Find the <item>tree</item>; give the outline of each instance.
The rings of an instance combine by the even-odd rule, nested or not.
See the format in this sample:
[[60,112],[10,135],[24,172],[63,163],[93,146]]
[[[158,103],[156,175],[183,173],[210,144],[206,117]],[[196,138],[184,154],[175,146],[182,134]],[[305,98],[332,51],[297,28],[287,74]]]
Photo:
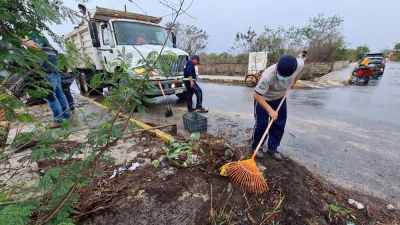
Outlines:
[[344,43],[343,38],[339,30],[343,21],[343,18],[339,16],[330,16],[326,17],[324,14],[320,14],[315,17],[310,18],[309,24],[301,29],[302,34],[304,35],[308,43],[309,61],[315,61],[330,62],[335,60],[335,53],[337,49],[342,48]]
[[400,52],[400,42],[398,43],[396,43],[394,47],[394,51],[398,53]]
[[357,60],[359,60],[363,58],[364,58],[365,54],[369,53],[370,52],[370,48],[366,45],[360,45],[362,46],[358,46],[356,49],[356,52]]
[[179,23],[176,23],[175,25],[171,27],[171,24],[166,24],[167,27],[174,30],[177,38],[177,47],[184,50],[191,56],[199,53],[205,50],[207,45],[207,41],[209,37],[206,31],[197,27],[193,25],[187,25]]

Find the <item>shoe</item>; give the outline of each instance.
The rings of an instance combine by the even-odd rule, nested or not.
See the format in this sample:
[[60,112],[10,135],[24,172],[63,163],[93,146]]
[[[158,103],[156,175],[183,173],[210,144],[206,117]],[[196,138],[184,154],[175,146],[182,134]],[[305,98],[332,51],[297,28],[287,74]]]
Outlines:
[[75,107],[70,107],[70,109],[69,107],[70,111],[74,111],[75,109]]
[[271,150],[268,149],[267,153],[275,160],[278,161],[282,161],[282,157],[281,153],[279,153],[276,149],[275,151]]
[[196,108],[196,112],[197,111],[201,113],[207,113],[208,112],[208,108],[202,107],[200,108]]
[[188,112],[193,112],[197,110],[194,109],[188,109]]
[[267,149],[266,149],[262,147],[261,147],[257,153],[256,156],[258,159],[264,159],[265,157],[265,155],[267,151]]
[[50,129],[60,128],[61,126],[62,125],[58,123],[55,123],[48,125],[47,128]]

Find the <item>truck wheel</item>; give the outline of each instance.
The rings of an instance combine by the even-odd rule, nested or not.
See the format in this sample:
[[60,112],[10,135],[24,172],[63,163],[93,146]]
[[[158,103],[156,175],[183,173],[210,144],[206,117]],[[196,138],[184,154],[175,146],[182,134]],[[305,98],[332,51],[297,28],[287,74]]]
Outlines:
[[184,93],[176,94],[176,95],[179,99],[180,100],[186,100],[187,98],[187,92],[182,92]]
[[79,89],[81,94],[84,95],[87,93],[88,93],[88,87],[86,83],[85,75],[84,74],[80,74],[77,78],[76,81],[78,88]]

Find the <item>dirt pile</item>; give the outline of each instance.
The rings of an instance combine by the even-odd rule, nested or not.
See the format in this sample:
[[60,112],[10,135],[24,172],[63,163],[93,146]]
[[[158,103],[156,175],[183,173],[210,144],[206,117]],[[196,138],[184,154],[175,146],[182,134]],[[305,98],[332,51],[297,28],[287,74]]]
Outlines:
[[[240,158],[244,151],[238,151],[226,144],[223,139],[206,135],[194,146],[193,151],[199,158],[199,164],[189,168],[164,167],[156,168],[150,165],[145,166],[133,171],[127,171],[114,178],[110,179],[114,166],[105,164],[100,167],[104,170],[93,181],[90,185],[79,190],[80,202],[76,208],[81,214],[74,218],[81,224],[399,224],[400,213],[395,210],[389,211],[383,201],[337,187],[312,174],[308,170],[289,159],[285,158],[284,162],[279,163],[268,159],[258,165],[266,178],[271,190],[267,193],[259,195],[248,194],[235,188],[226,177],[221,177],[216,170],[226,162]],[[357,210],[347,203],[349,197],[362,202],[366,208],[362,210]]]

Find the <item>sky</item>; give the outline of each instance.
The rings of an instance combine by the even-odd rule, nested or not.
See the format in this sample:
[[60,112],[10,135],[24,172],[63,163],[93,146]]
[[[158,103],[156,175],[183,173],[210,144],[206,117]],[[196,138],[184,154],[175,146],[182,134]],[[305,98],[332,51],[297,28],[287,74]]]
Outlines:
[[[267,0],[194,0],[186,13],[190,14],[179,16],[178,21],[184,24],[196,25],[207,32],[209,36],[206,52],[211,53],[217,53],[228,52],[233,45],[236,32],[245,32],[250,26],[258,32],[262,32],[265,26],[274,27],[281,26],[287,28],[291,26],[302,26],[307,24],[310,18],[322,13],[328,16],[337,15],[342,16],[344,20],[341,30],[348,47],[355,47],[366,43],[372,51],[379,51],[385,48],[393,48],[394,44],[400,41],[400,0],[333,0],[329,1],[323,0],[280,0],[276,1]],[[89,11],[97,6],[121,10],[126,6],[128,11],[139,13],[145,12],[149,15],[163,17],[163,24],[171,21],[171,10],[161,4],[156,0],[131,0],[135,3],[126,0],[92,0],[86,3]],[[62,25],[52,25],[51,27],[57,34],[62,35],[68,33],[73,30],[74,25],[65,21]],[[77,10],[77,0],[63,0],[65,5]],[[186,0],[184,8],[188,7],[191,1]],[[173,3],[178,0],[168,0]]]

